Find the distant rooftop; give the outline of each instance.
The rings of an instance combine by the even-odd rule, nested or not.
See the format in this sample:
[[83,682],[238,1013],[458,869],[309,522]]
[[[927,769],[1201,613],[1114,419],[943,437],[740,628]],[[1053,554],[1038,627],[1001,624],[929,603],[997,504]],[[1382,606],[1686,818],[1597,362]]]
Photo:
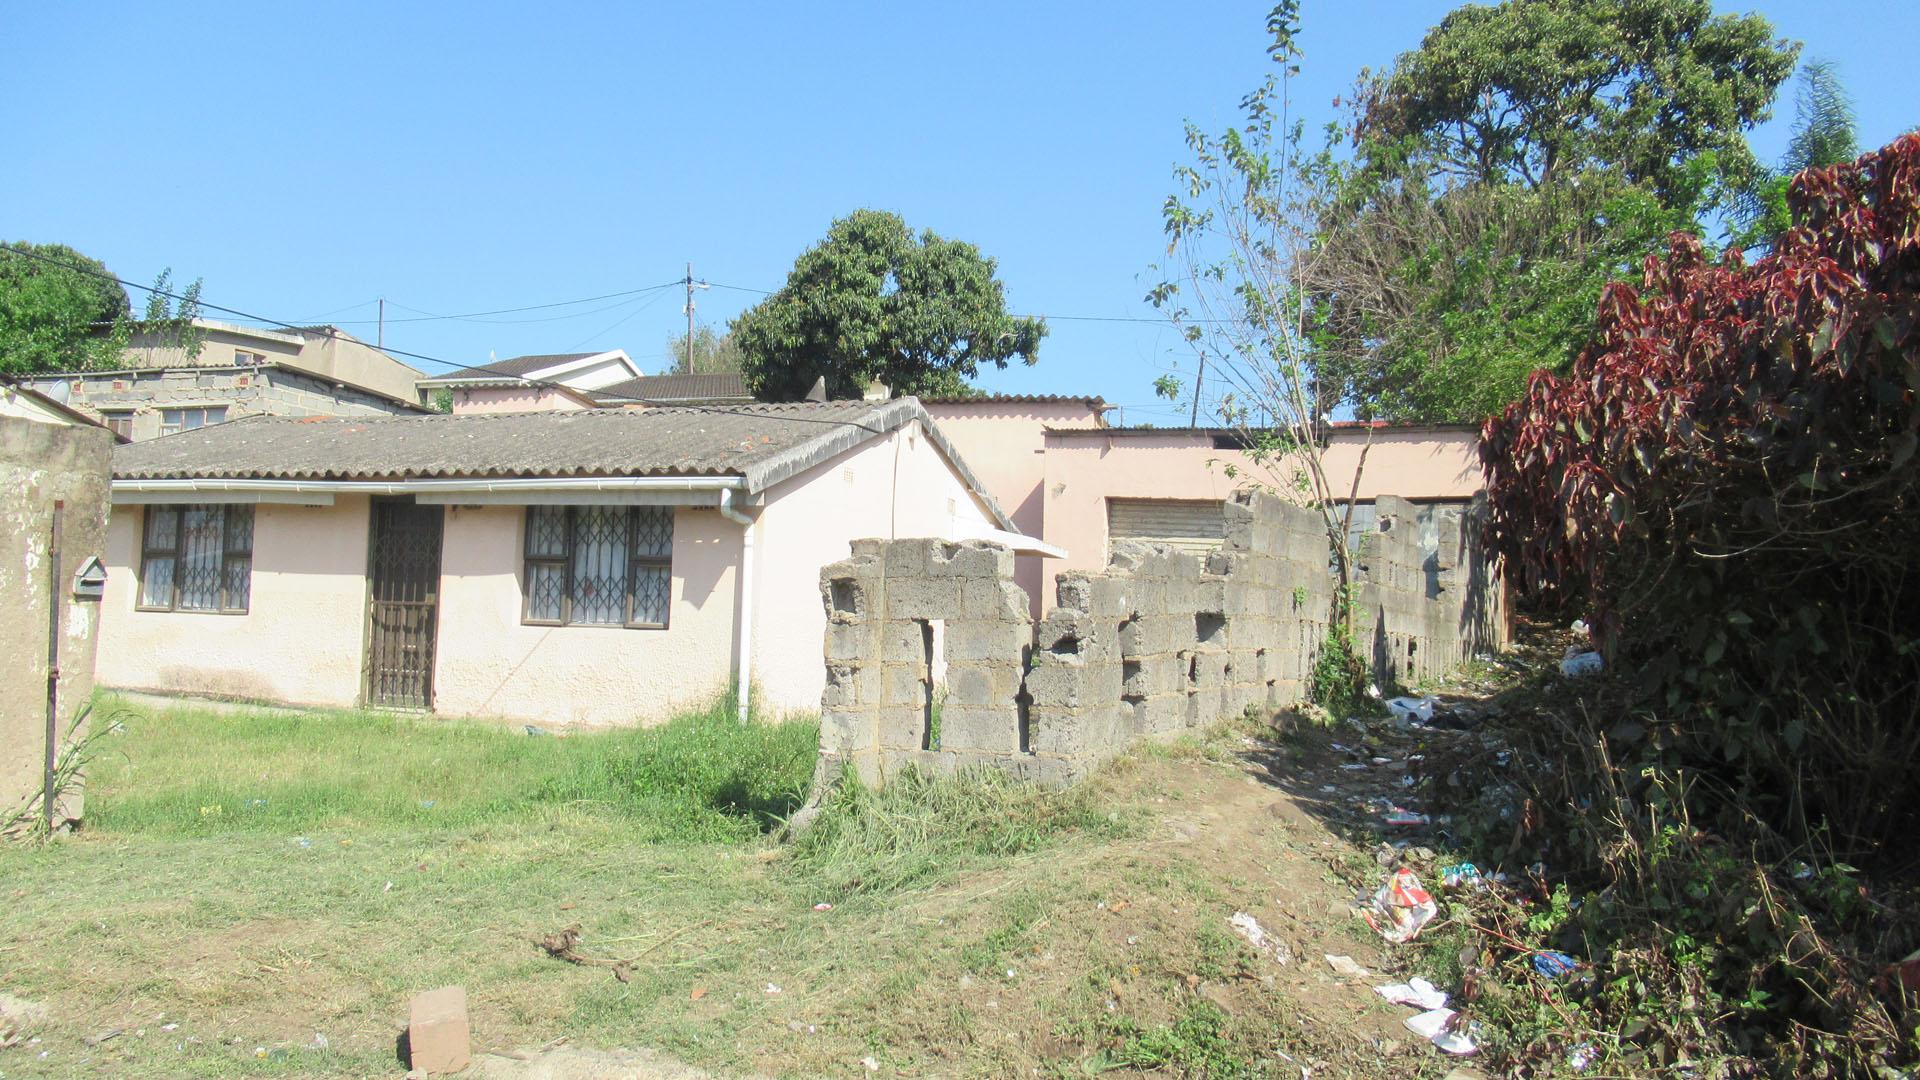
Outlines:
[[736,372],[646,375],[592,390],[588,396],[603,404],[620,404],[628,402],[655,404],[746,404],[754,401],[743,374]]

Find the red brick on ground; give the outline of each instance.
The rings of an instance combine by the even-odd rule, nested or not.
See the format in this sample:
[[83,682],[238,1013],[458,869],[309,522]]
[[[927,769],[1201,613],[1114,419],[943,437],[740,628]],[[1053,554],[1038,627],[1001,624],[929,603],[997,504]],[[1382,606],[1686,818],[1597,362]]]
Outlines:
[[466,1068],[470,1062],[470,1033],[465,989],[459,986],[451,986],[417,994],[411,999],[408,1030],[410,1068],[430,1073],[452,1073]]

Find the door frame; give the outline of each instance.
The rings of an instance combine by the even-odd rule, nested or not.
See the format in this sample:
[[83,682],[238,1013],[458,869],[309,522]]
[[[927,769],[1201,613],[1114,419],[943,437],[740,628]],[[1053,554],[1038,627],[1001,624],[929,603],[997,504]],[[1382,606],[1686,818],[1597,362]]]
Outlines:
[[[433,712],[437,693],[437,682],[441,597],[445,540],[446,507],[436,504],[421,504],[410,494],[368,496],[367,550],[364,577],[362,659],[357,700],[361,708],[415,712]],[[431,656],[424,675],[425,703],[420,706],[379,704],[372,701],[375,557],[378,547],[379,508],[383,505],[409,505],[434,510],[439,518],[439,545],[434,554],[435,572],[432,576],[432,632],[428,639]]]

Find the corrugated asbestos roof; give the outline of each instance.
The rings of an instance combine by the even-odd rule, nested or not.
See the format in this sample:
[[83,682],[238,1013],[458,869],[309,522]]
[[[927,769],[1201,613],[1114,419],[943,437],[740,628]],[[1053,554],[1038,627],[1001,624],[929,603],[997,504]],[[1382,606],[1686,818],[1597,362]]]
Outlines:
[[916,419],[1005,530],[1017,532],[914,398],[882,402],[847,401],[693,408],[677,407],[419,416],[317,417],[254,416],[117,447],[112,460],[115,480],[216,479],[346,480],[651,476],[741,476],[752,494]]
[[747,387],[744,375],[738,372],[674,374],[638,377],[595,389],[589,392],[595,399],[680,403],[716,402],[729,403],[743,403],[753,401],[753,396]]
[[437,379],[478,379],[512,377],[519,378],[554,365],[598,355],[592,352],[579,353],[526,355],[493,361],[481,366],[464,368],[430,378]]
[[1098,396],[1047,394],[992,394],[927,396],[920,399],[926,404],[1083,404],[1093,408],[1107,407],[1104,399]]

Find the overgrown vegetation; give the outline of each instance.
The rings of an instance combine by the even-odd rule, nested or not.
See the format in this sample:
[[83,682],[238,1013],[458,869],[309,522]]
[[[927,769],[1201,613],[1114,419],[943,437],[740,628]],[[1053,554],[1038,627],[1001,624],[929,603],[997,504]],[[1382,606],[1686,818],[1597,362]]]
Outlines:
[[1590,983],[1548,992],[1530,1030],[1582,1033],[1649,1068],[1716,1059],[1735,1074],[1859,1075],[1920,1060],[1911,978],[1894,969],[1920,942],[1914,860],[1904,840],[1920,820],[1920,727],[1912,690],[1920,680],[1920,630],[1910,572],[1920,430],[1920,136],[1907,136],[1856,163],[1801,172],[1789,191],[1794,224],[1756,265],[1708,262],[1698,241],[1677,236],[1665,260],[1649,260],[1642,288],[1611,286],[1601,307],[1598,336],[1565,379],[1544,375],[1482,434],[1492,498],[1491,540],[1535,596],[1586,616],[1617,675],[1599,695],[1542,708],[1509,764],[1473,775],[1474,790],[1514,790],[1513,850],[1550,861],[1565,898],[1547,892],[1528,916],[1491,909],[1489,931],[1539,947],[1561,947],[1592,962]]
[[1084,788],[1050,792],[1016,780],[997,770],[983,770],[949,778],[934,778],[911,770],[893,778],[881,789],[870,788],[848,773],[828,796],[815,823],[794,844],[795,862],[815,874],[833,897],[907,889],[973,860],[1020,855],[1040,850],[1071,833],[1117,836],[1123,825],[1098,813]]

